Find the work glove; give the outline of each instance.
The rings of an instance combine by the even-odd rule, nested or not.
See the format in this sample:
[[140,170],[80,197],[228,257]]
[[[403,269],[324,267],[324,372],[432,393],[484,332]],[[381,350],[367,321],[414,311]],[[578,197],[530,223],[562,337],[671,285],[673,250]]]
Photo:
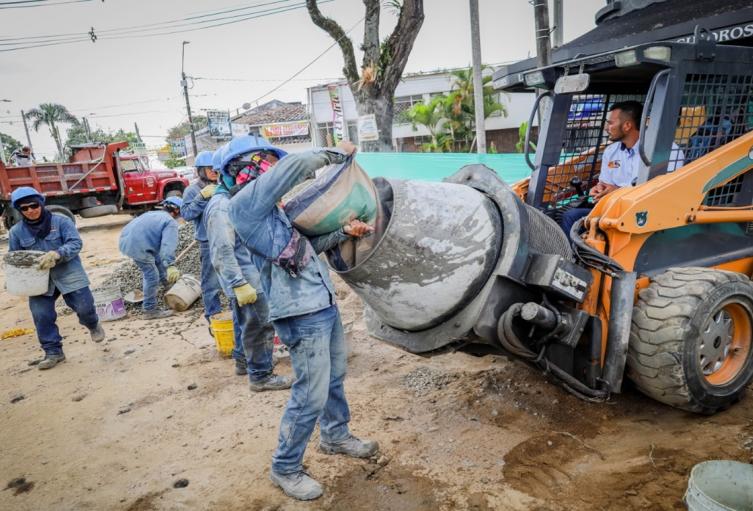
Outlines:
[[174,266],[169,266],[166,270],[167,282],[172,285],[180,278],[181,274],[180,270]]
[[60,254],[56,251],[52,250],[47,252],[39,258],[38,265],[39,269],[43,270],[47,270],[52,268],[56,265],[58,260],[61,258]]
[[242,306],[255,303],[257,299],[257,293],[255,289],[249,284],[245,284],[238,287],[233,288],[233,290],[237,300],[239,306]]
[[215,184],[210,184],[206,186],[200,191],[200,195],[206,200],[212,197],[214,194],[216,190],[217,185]]

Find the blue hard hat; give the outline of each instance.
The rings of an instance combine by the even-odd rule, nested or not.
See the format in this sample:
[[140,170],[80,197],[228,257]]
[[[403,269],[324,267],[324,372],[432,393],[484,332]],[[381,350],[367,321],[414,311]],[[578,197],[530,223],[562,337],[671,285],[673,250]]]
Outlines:
[[279,159],[287,155],[287,152],[270,144],[265,138],[254,135],[246,135],[234,138],[223,149],[220,167],[220,171],[224,174],[228,163],[236,157],[250,153],[260,151],[268,151],[276,154]]
[[170,196],[172,197],[167,197],[162,203],[162,205],[168,205],[166,204],[172,205],[178,208],[182,208],[183,202],[182,198],[174,196]]
[[213,151],[200,151],[196,157],[194,165],[196,167],[211,167],[213,163]]
[[214,151],[212,159],[212,166],[213,170],[217,171],[221,171],[221,167],[222,157],[223,151],[227,145],[227,143]]
[[11,202],[13,207],[17,207],[17,202],[30,197],[36,197],[42,205],[45,203],[45,199],[43,195],[32,187],[24,186],[18,188],[11,193]]

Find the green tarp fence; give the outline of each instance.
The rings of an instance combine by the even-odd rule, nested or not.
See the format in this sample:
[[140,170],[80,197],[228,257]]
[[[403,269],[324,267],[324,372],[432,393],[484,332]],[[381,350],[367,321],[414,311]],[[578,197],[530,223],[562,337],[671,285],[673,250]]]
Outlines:
[[357,156],[357,161],[371,177],[382,177],[400,179],[411,179],[431,181],[439,181],[453,174],[466,165],[480,163],[494,169],[503,180],[510,184],[530,175],[530,169],[526,164],[522,154],[490,154],[482,155],[471,153],[370,153],[359,152]]

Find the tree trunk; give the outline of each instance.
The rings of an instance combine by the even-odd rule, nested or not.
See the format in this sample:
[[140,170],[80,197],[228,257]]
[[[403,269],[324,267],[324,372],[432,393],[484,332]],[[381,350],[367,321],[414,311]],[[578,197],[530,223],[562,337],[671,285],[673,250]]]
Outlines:
[[394,107],[392,99],[392,94],[389,98],[383,97],[360,97],[356,96],[357,108],[360,116],[374,113],[379,133],[379,140],[375,141],[361,142],[360,144],[363,151],[374,152],[390,152],[394,151],[392,136],[392,125],[394,113]]

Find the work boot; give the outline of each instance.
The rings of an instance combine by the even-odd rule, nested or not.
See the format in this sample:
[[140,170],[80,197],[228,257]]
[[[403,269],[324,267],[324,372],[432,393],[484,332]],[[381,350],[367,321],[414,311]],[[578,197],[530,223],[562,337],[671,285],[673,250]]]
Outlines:
[[93,342],[98,343],[104,340],[106,335],[104,330],[100,323],[96,323],[98,324],[92,329],[90,329],[91,338]]
[[165,318],[170,317],[174,314],[171,310],[159,309],[153,309],[144,311],[142,317],[146,320],[162,319]]
[[356,458],[367,458],[372,456],[378,452],[379,446],[377,441],[363,441],[350,434],[346,439],[336,442],[331,442],[320,441],[319,448],[322,453],[329,454],[342,454]]
[[282,489],[285,494],[295,499],[304,501],[318,499],[323,493],[322,487],[318,482],[302,471],[290,474],[279,474],[271,470],[270,473],[270,480],[276,485]]
[[256,382],[250,382],[250,389],[254,392],[259,392],[271,390],[282,390],[290,388],[292,384],[292,378],[285,376],[272,374],[264,379]]
[[58,364],[66,360],[64,353],[58,354],[46,354],[44,358],[38,365],[38,370],[45,370],[50,369],[54,367]]
[[247,373],[247,365],[245,361],[235,360],[235,374],[239,376],[246,375]]

